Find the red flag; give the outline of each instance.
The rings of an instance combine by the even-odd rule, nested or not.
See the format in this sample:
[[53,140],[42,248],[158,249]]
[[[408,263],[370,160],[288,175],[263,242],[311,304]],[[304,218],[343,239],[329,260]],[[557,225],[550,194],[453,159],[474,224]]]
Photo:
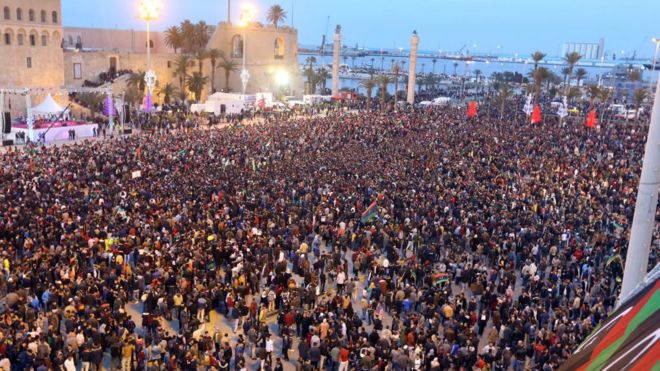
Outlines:
[[141,161],[141,147],[140,144],[137,148],[136,152],[136,156],[138,161]]
[[468,106],[467,113],[467,117],[471,119],[477,116],[477,109],[476,102],[474,101],[470,101]]
[[540,108],[538,104],[535,104],[531,117],[531,122],[532,124],[541,122],[542,118],[541,112]]
[[586,120],[585,125],[586,127],[591,128],[595,128],[597,124],[596,111],[595,109],[592,109],[589,113]]

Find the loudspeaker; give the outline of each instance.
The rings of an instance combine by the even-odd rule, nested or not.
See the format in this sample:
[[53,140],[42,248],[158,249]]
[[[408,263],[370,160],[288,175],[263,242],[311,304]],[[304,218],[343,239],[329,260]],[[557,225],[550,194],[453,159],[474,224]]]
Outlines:
[[2,141],[2,145],[5,146],[12,146],[14,143],[14,141],[10,139],[3,139]]
[[4,116],[2,132],[6,134],[11,132],[11,116],[10,112],[4,112]]
[[124,134],[132,134],[132,129],[128,128],[126,129],[124,129]]
[[128,123],[131,122],[131,115],[130,106],[128,105],[124,105],[124,110],[123,108],[124,116],[124,122]]

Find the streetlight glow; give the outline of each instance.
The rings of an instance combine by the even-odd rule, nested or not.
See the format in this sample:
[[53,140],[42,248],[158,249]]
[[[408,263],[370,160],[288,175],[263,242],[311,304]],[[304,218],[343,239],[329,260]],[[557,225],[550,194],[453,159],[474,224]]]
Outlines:
[[142,0],[139,5],[138,9],[139,13],[139,18],[144,19],[142,20],[149,21],[156,20],[162,7],[162,4],[160,0]]
[[238,23],[239,27],[246,27],[251,23],[255,21],[257,12],[255,7],[251,4],[245,3],[241,5],[241,10]]
[[284,70],[285,69],[281,69],[275,72],[275,81],[278,86],[285,86],[289,84],[290,77],[288,71]]

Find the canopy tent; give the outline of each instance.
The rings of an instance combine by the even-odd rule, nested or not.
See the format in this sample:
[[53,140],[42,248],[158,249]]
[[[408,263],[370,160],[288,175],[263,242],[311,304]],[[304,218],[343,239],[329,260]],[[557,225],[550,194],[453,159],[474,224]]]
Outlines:
[[660,265],[658,265],[647,277],[630,296],[623,300],[621,305],[602,322],[561,367],[560,370],[628,370],[632,369],[645,370],[658,369],[660,365],[659,355],[660,351],[659,335],[660,331],[660,290]]
[[32,108],[32,113],[38,115],[59,114],[63,112],[64,108],[57,104],[49,93],[46,98],[38,105]]

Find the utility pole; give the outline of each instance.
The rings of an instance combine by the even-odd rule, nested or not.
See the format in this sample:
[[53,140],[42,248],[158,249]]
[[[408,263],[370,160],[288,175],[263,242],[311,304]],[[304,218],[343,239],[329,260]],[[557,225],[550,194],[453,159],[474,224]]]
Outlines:
[[227,0],[228,2],[228,13],[227,17],[228,16],[227,20],[228,24],[231,24],[231,0]]

